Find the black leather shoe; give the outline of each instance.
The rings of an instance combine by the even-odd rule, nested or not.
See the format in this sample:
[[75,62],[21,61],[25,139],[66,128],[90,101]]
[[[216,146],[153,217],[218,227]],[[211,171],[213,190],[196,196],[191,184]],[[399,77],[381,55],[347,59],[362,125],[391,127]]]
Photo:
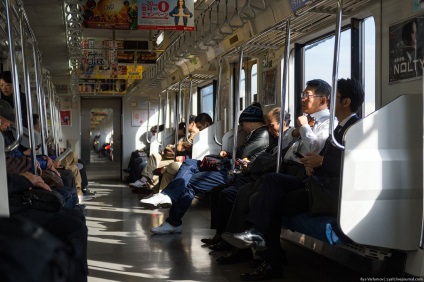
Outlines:
[[253,256],[251,249],[233,249],[232,251],[223,256],[219,257],[216,259],[217,263],[222,265],[229,264],[233,264],[241,262],[244,262],[249,260],[252,259],[252,254]]
[[218,243],[222,240],[220,235],[216,234],[214,237],[210,238],[205,238],[201,239],[201,242],[208,245],[213,245]]
[[264,261],[254,272],[241,274],[240,279],[243,281],[258,281],[274,279],[282,278],[283,274],[283,272],[281,268],[275,268],[271,266],[268,262]]
[[251,229],[241,233],[232,233],[226,232],[221,235],[224,240],[230,244],[236,247],[241,249],[246,248],[253,247],[258,250],[262,250],[266,248],[266,243],[263,234],[262,234],[258,231],[254,229]]
[[230,245],[226,242],[222,240],[218,243],[214,244],[210,246],[209,245],[209,250],[210,249],[214,251],[227,251],[232,249],[232,246]]

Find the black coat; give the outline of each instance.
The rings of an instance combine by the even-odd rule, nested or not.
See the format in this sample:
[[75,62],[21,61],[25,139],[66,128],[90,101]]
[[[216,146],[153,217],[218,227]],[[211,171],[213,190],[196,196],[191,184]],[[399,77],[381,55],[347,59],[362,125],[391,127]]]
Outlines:
[[237,148],[236,155],[237,158],[248,158],[251,163],[255,158],[261,153],[266,150],[269,144],[269,135],[267,126],[261,126],[252,132],[247,138],[243,144]]
[[[335,147],[328,138],[324,147],[319,154],[323,156],[323,162],[321,167],[316,170],[315,175],[319,176],[332,177],[340,177],[341,161],[342,150]],[[334,134],[336,140],[341,144],[344,134],[348,128],[359,120],[359,118],[356,114],[349,119],[346,123],[338,132]]]

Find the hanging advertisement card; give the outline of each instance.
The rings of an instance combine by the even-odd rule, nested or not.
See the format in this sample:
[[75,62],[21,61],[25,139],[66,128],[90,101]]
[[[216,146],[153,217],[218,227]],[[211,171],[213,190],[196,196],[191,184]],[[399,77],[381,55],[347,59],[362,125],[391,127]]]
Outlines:
[[172,0],[168,1],[160,0],[138,0],[138,29],[168,30],[173,30],[194,31],[194,0]]
[[60,115],[61,125],[64,126],[70,126],[72,125],[71,120],[71,111],[69,110],[63,110],[65,111],[60,111]]

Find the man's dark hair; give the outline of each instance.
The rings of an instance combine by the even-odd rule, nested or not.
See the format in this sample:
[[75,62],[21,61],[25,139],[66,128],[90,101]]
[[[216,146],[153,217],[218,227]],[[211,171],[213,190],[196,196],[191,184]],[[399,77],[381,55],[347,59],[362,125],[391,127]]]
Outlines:
[[213,124],[212,118],[206,113],[200,113],[195,119],[196,126],[197,126],[200,131]]
[[340,99],[350,98],[351,102],[350,107],[350,109],[352,113],[356,113],[364,102],[364,91],[362,85],[358,80],[354,79],[339,79],[337,83],[337,90],[339,93],[341,98]]
[[329,101],[331,93],[331,87],[328,83],[323,80],[319,79],[313,79],[315,80],[311,80],[306,83],[306,86],[309,87],[313,88],[316,95],[320,95],[326,97],[328,101],[327,103],[329,103]]
[[178,129],[181,130],[185,131],[186,127],[186,123],[184,122],[180,122],[178,126]]
[[0,79],[2,79],[7,83],[11,84],[12,82],[12,76],[10,71],[4,71],[0,73]]

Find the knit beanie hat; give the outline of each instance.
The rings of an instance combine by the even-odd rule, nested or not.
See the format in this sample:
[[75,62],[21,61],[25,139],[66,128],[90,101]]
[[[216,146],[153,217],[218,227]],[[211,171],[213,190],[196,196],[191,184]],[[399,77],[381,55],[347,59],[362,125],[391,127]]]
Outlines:
[[239,118],[239,123],[246,122],[264,122],[263,116],[263,112],[261,108],[254,106],[250,105],[252,106],[248,106],[241,114]]

